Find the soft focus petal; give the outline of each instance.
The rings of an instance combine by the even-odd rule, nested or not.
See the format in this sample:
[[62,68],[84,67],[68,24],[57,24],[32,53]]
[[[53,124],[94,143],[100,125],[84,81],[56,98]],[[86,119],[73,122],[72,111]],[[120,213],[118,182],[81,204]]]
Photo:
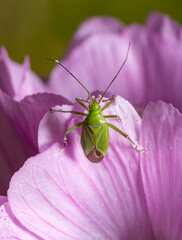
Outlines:
[[71,43],[69,47],[69,50],[78,44],[81,44],[84,39],[85,41],[85,38],[89,37],[93,34],[102,33],[113,32],[117,32],[117,33],[121,32],[124,27],[124,24],[115,18],[111,17],[97,16],[99,17],[93,17],[82,23],[78,29],[77,30],[72,39]]
[[0,239],[17,240],[17,239],[30,240],[41,240],[40,238],[23,227],[23,226],[16,218],[13,214],[10,208],[8,203],[6,201],[0,208]]
[[182,28],[180,25],[180,24],[173,20],[172,21],[168,15],[163,15],[157,12],[155,12],[151,14],[147,20],[147,27],[152,30],[161,35],[166,39],[170,40],[171,41],[181,41],[182,39]]
[[21,100],[22,99],[27,95],[29,95],[40,92],[45,92],[47,88],[46,87],[42,80],[31,71],[30,68],[29,58],[27,56],[24,61],[23,65],[21,65],[9,59],[8,53],[6,52],[5,48],[1,47],[0,58],[0,89],[6,93],[11,97],[17,100]]
[[[145,27],[134,24],[124,28],[122,31],[107,31],[94,32],[88,36],[79,44],[72,48],[68,55],[63,59],[62,63],[87,87],[90,92],[97,90],[104,91],[118,70],[125,58],[129,42],[131,42],[131,47],[128,59],[121,72],[111,87],[109,91],[122,96],[131,102],[145,107],[150,100],[155,101],[160,99],[168,103],[171,103],[182,112],[182,93],[181,95],[182,83],[181,79],[182,71],[181,65],[182,59],[182,46],[177,33],[182,31],[179,26],[174,27],[176,30],[172,31],[172,26],[176,24],[167,16],[162,16],[158,18],[153,15],[156,20],[155,24],[159,23],[161,29],[169,29],[165,35],[162,31],[156,31],[152,26],[151,19]],[[76,97],[87,97],[86,91],[63,69],[57,65],[52,72],[50,79],[49,85],[52,90],[66,97],[71,100]],[[88,25],[94,25],[94,18],[88,21]],[[78,32],[80,37],[82,31],[82,27]],[[69,88],[73,81],[74,88]],[[169,32],[174,35],[168,37]],[[83,27],[83,35],[86,34]],[[166,21],[161,21],[162,17]]]
[[182,239],[182,186],[181,188],[182,179],[182,115],[174,108],[170,105],[160,102],[156,103],[158,104],[152,103],[149,104],[144,112],[142,123],[142,132],[141,141],[144,147],[148,150],[147,153],[143,154],[140,161],[144,188],[147,201],[147,205],[151,221],[156,238],[154,239],[167,240],[177,240]]
[[[96,35],[92,35],[88,38],[81,44],[72,49],[70,53],[62,62],[83,84],[90,92],[96,91],[104,91],[118,70],[121,64],[125,60],[129,40],[124,39],[120,39],[117,34],[104,33]],[[75,97],[87,98],[88,94],[76,80],[60,66],[56,66],[52,72],[50,77],[49,88],[60,94],[65,97],[73,101]],[[120,91],[120,82],[123,75],[123,70],[120,75],[117,79],[117,91],[114,91],[114,94],[118,94]],[[124,80],[123,79],[121,83],[124,89],[123,85]],[[114,83],[111,89],[113,90]],[[72,85],[75,87],[70,87]]]
[[[106,156],[100,164],[94,164],[89,162],[83,153],[80,143],[80,129],[72,132],[68,138],[68,144],[65,151],[60,149],[60,145],[55,145],[42,153],[28,160],[23,167],[13,176],[8,193],[11,209],[20,222],[28,229],[44,239],[74,239],[83,240],[88,239],[92,240],[101,239],[115,240],[119,239],[136,240],[152,240],[153,237],[147,214],[143,190],[140,180],[138,161],[139,153],[121,136],[116,132],[110,130],[110,145]],[[136,130],[141,125],[139,120],[135,126],[131,123],[138,118],[136,113],[130,104],[121,99],[117,99],[123,105],[115,106],[114,110],[117,115],[122,108],[125,113],[126,121],[125,125],[131,126],[131,130],[136,132],[132,134],[139,137]],[[77,119],[73,119],[70,123],[74,123]],[[123,127],[122,121],[118,124]]]
[[0,128],[1,132],[0,139],[0,180],[1,184],[0,189],[0,194],[5,195],[8,187],[9,181],[13,173],[19,169],[27,158],[34,155],[38,152],[38,144],[37,140],[38,134],[38,127],[39,123],[46,111],[47,111],[53,106],[57,104],[62,104],[69,103],[68,101],[60,96],[58,96],[51,94],[39,94],[31,96],[26,98],[22,101],[18,102],[15,101],[7,95],[0,90],[0,109],[1,121]]

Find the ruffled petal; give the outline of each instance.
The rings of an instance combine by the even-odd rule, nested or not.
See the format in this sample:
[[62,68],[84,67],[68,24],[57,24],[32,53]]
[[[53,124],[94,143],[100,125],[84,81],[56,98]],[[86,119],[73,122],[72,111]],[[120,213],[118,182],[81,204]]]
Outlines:
[[182,115],[173,107],[162,102],[150,103],[144,112],[142,123],[142,132],[141,141],[147,150],[147,152],[142,155],[140,162],[144,188],[146,197],[149,214],[155,235],[155,239],[164,239],[177,240],[182,239],[182,186],[181,188],[182,177]]
[[24,98],[25,96],[33,94],[40,92],[45,92],[47,89],[46,85],[43,82],[39,77],[30,70],[30,66],[29,59],[30,58],[26,57],[24,62],[23,65],[21,65],[17,63],[10,60],[7,52],[5,48],[1,47],[0,60],[0,89],[6,93],[11,97],[19,101],[20,100]]
[[[139,240],[153,239],[153,237],[147,213],[144,195],[139,174],[138,161],[139,153],[121,136],[116,132],[110,130],[110,144],[107,155],[100,164],[93,164],[85,157],[80,144],[80,129],[71,132],[68,138],[68,144],[65,150],[60,149],[60,145],[54,145],[46,151],[28,160],[22,168],[13,176],[8,193],[11,209],[20,222],[28,229],[44,239],[74,239],[83,240],[87,239],[94,240],[101,239],[116,240],[122,239]],[[133,108],[125,100],[119,99],[121,105],[116,104],[115,108],[119,110],[114,113],[119,114],[121,108],[127,117],[126,124],[138,135],[134,128],[140,126],[140,122],[136,123],[136,127],[130,122],[134,121],[133,116],[139,119]],[[74,118],[70,124],[75,123]],[[122,123],[118,123],[122,129]]]

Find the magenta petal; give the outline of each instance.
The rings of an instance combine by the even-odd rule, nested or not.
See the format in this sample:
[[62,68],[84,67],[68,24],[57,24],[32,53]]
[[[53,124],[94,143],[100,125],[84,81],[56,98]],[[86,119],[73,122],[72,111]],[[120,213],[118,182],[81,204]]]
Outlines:
[[5,202],[7,201],[7,197],[5,196],[0,196],[0,206]]
[[18,170],[23,164],[26,159],[31,156],[36,154],[38,151],[38,144],[37,140],[38,134],[38,126],[41,119],[46,112],[53,106],[57,104],[62,104],[69,103],[68,101],[60,96],[58,96],[51,94],[40,94],[34,95],[30,97],[25,98],[23,101],[17,102],[12,99],[7,95],[0,90],[0,109],[1,121],[0,128],[1,132],[0,139],[0,180],[1,184],[0,189],[0,194],[5,195],[8,188],[9,181],[14,172]]
[[37,236],[32,232],[32,233],[23,226],[22,225],[16,218],[13,214],[10,207],[8,203],[7,202],[5,203],[0,208],[0,239],[7,240],[5,239],[12,240],[20,239],[27,240],[39,240],[41,239]]
[[147,201],[147,205],[154,232],[156,237],[155,239],[164,239],[177,240],[182,239],[182,189],[181,185],[182,179],[182,163],[181,159],[182,155],[182,115],[173,107],[162,102],[158,102],[157,104],[153,103],[149,104],[144,112],[142,124],[142,143],[148,151],[143,155],[140,161],[144,188]]
[[[23,167],[13,176],[8,193],[11,209],[20,222],[28,229],[44,239],[59,239],[97,240],[101,239],[116,240],[122,239],[139,240],[153,239],[147,214],[143,190],[140,180],[138,160],[139,154],[128,142],[117,133],[110,131],[110,144],[107,155],[101,163],[97,164],[90,163],[84,155],[80,143],[80,130],[76,130],[69,135],[68,144],[65,150],[60,149],[60,145],[54,145],[46,151],[26,161]],[[116,104],[109,108],[107,113],[114,112],[124,116],[123,122],[111,121],[122,128],[125,126],[127,130],[133,132],[133,136],[139,137],[138,135],[140,123],[140,118],[129,103],[118,97],[116,100]],[[70,124],[76,122],[78,118],[73,118]]]

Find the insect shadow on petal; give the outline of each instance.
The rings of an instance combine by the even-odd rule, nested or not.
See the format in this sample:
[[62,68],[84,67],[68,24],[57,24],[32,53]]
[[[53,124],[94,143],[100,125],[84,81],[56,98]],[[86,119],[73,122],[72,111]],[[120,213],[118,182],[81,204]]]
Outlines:
[[[102,112],[109,106],[114,102],[115,98],[112,98],[104,100],[102,99],[110,87],[117,77],[127,60],[130,48],[130,43],[129,43],[125,59],[118,71],[103,93],[98,102],[90,93],[86,87],[63,65],[58,60],[54,60],[49,58],[48,59],[56,63],[65,69],[88,93],[89,101],[78,98],[75,99],[77,102],[79,104],[88,111],[88,113],[73,111],[63,111],[62,109],[58,110],[51,109],[51,111],[56,112],[69,113],[81,115],[85,117],[84,121],[78,123],[69,129],[64,133],[64,140],[66,143],[66,135],[76,129],[82,126],[81,143],[85,156],[92,162],[97,163],[101,161],[106,155],[109,143],[109,132],[108,128],[111,128],[129,140],[133,146],[135,148],[140,151],[146,151],[136,143],[125,133],[115,126],[111,124],[106,121],[107,118],[113,118],[120,119],[118,115],[103,115]],[[106,105],[101,108],[100,102],[107,102]]]

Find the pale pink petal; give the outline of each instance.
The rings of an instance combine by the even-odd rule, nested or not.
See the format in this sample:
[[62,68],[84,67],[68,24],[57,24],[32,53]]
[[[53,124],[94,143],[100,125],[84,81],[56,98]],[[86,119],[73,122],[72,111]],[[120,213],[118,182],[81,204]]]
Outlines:
[[[39,152],[45,151],[47,149],[52,145],[57,142],[59,142],[63,147],[64,145],[64,141],[63,141],[66,124],[66,122],[70,117],[71,114],[69,113],[63,114],[65,113],[58,112],[54,112],[50,110],[50,111],[46,113],[40,122],[38,130],[38,138]],[[71,105],[63,105],[61,106],[53,107],[52,109],[56,110],[60,110],[60,109],[68,111],[72,111],[73,110],[73,106]]]
[[8,202],[5,202],[0,208],[0,239],[4,240],[8,239],[9,240],[21,240],[19,239],[26,240],[42,240],[32,232],[31,232],[24,227],[16,218],[13,214],[9,205]]
[[182,186],[181,188],[182,179],[182,115],[173,107],[162,102],[158,102],[157,104],[151,103],[148,105],[144,113],[142,123],[142,131],[141,142],[148,151],[142,155],[140,161],[143,180],[143,184],[145,192],[149,214],[155,235],[155,239],[176,240],[182,239]]
[[[140,179],[138,164],[139,153],[129,144],[127,140],[112,130],[110,132],[110,145],[106,156],[101,163],[97,164],[90,163],[84,155],[80,143],[80,129],[71,132],[68,138],[68,144],[65,150],[60,149],[60,145],[54,145],[46,151],[28,160],[23,167],[13,176],[8,194],[10,205],[14,214],[25,227],[39,236],[44,239],[60,239],[95,240],[100,239],[117,240],[121,239],[140,240],[152,240],[153,236],[147,214],[145,200],[143,190]],[[140,125],[140,119],[132,107],[122,99],[117,99],[117,105],[119,102],[123,105],[116,106],[108,111],[115,111],[118,115],[121,109],[125,114],[126,122],[126,128],[134,131],[133,135],[139,137],[136,130]],[[131,123],[137,119],[139,120],[135,126]],[[73,118],[69,125],[76,122]],[[123,123],[118,123],[122,129]]]

